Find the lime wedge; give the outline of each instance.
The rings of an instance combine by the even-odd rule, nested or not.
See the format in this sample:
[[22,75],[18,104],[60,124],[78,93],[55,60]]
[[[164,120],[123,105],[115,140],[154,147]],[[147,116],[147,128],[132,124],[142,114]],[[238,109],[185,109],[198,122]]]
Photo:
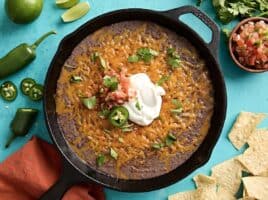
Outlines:
[[82,17],[87,14],[90,9],[90,6],[88,2],[82,2],[80,3],[79,3],[62,14],[61,19],[62,17],[63,22],[71,22],[81,18]]
[[60,8],[66,8],[64,9],[70,8],[74,6],[79,3],[79,0],[56,0],[56,5]]

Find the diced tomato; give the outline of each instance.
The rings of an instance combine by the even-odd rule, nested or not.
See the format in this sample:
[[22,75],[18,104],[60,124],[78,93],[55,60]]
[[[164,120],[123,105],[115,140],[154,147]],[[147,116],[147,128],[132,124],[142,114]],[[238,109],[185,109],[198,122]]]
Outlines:
[[253,22],[249,22],[240,27],[240,28],[239,32],[234,34],[233,38],[234,47],[232,48],[236,55],[240,63],[246,66],[257,68],[267,68],[268,56],[268,39],[267,35],[268,31],[268,24],[262,20],[255,23]]

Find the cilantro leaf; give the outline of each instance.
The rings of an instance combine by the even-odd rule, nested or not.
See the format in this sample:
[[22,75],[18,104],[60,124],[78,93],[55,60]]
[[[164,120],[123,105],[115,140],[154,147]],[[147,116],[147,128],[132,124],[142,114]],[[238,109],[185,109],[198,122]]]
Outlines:
[[139,61],[139,55],[138,57],[135,53],[135,55],[129,56],[128,61],[128,62],[133,63],[134,63]]
[[99,167],[101,167],[104,163],[105,165],[106,159],[106,157],[104,155],[100,154],[99,154],[96,160],[98,168]]
[[169,80],[170,76],[164,76],[166,75],[163,76],[158,80],[156,84],[159,86],[162,86],[164,83],[165,82]]
[[115,91],[118,87],[118,85],[119,83],[117,78],[113,76],[114,77],[109,76],[105,76],[103,79],[103,83],[105,87],[109,88],[111,91]]

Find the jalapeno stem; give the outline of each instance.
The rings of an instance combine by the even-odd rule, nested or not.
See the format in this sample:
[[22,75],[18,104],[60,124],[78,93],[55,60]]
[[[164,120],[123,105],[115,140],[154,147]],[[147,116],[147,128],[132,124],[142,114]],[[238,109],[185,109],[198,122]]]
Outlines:
[[8,148],[12,142],[16,137],[15,134],[12,134],[12,135],[7,142],[5,146],[5,148]]
[[36,49],[39,45],[39,44],[43,42],[43,40],[47,38],[49,35],[55,34],[57,33],[53,30],[54,31],[51,31],[45,34],[35,41],[34,44],[31,45],[31,48]]

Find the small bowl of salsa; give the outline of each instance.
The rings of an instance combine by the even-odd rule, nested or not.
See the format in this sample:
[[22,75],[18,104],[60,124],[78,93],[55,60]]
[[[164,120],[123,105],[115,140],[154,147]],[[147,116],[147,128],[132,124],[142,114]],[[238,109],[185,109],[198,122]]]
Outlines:
[[233,30],[230,36],[229,41],[229,48],[230,54],[235,63],[241,68],[249,72],[258,73],[264,72],[268,71],[268,19],[261,17],[252,17],[244,20],[239,23]]

